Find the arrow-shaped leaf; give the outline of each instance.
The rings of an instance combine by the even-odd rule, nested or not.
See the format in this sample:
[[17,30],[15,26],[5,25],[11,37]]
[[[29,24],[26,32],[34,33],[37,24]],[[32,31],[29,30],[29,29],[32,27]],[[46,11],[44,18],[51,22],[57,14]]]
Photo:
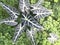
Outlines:
[[5,9],[11,17],[14,16],[12,17],[17,18],[19,16],[16,16],[20,14],[19,13],[16,8],[12,7],[1,2],[0,1],[0,5],[4,8],[2,9]]
[[0,24],[4,23],[11,26],[14,26],[18,24],[18,23],[14,21],[16,20],[11,17],[8,18],[4,19],[3,18],[0,22]]
[[53,43],[59,39],[58,35],[54,34],[55,33],[50,33],[49,36],[51,36],[47,38],[50,43],[55,44]]
[[23,12],[27,11],[28,13],[30,2],[29,4],[29,0],[19,0],[19,7],[22,12]]
[[48,16],[53,12],[40,5],[40,7],[32,7],[34,8],[30,10],[34,13],[32,14],[37,14],[33,17],[37,19],[38,19]]
[[36,45],[34,35],[34,31],[32,30],[27,30],[26,32],[27,36],[29,39],[30,40],[31,40],[32,45]]
[[15,31],[16,30],[13,38],[13,42],[14,44],[17,40],[20,35],[21,37],[21,34],[24,30],[25,25],[21,25],[23,24],[21,23],[16,27]]

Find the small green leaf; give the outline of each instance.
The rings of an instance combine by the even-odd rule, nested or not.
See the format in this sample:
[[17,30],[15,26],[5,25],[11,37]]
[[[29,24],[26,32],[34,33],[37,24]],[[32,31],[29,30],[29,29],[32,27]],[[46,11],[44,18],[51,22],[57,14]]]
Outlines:
[[59,0],[55,0],[53,1],[57,3],[58,1]]

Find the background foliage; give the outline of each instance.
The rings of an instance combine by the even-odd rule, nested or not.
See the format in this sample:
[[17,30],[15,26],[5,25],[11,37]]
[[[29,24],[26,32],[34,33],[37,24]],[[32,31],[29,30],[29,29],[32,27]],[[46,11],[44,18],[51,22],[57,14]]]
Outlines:
[[[47,8],[53,11],[53,15],[52,13],[50,16],[40,19],[40,24],[44,26],[44,31],[37,33],[36,36],[35,35],[37,45],[50,45],[52,44],[47,40],[47,37],[50,35],[47,35],[51,32],[55,33],[56,34],[60,37],[60,0],[44,0],[44,3],[42,5]],[[14,28],[16,27],[12,27],[4,24],[1,24],[0,27],[0,45],[13,45],[12,42],[12,38],[14,34],[14,30],[15,32]],[[24,32],[21,37],[20,37],[16,43],[16,45],[31,45],[31,43],[27,38]],[[4,2],[4,3],[12,6],[17,8],[18,10],[18,1],[16,0],[0,0],[0,1]],[[5,10],[1,8],[3,7],[0,6],[0,20],[5,18],[9,17],[9,16]],[[60,45],[60,41],[58,40],[53,44],[52,45],[59,45]],[[38,0],[31,0],[31,3],[34,3]]]

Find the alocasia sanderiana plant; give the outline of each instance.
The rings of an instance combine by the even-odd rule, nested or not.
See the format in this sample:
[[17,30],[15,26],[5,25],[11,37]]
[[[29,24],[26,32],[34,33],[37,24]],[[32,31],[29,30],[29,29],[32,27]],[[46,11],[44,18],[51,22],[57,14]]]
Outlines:
[[49,36],[51,36],[47,38],[50,43],[53,44],[55,44],[53,43],[59,39],[58,35],[57,35],[54,33],[49,33]]
[[[12,26],[16,26],[15,30],[15,34],[13,38],[13,41],[14,45],[17,40],[19,36],[20,38],[20,35],[24,32],[26,32],[27,37],[31,40],[32,44],[32,45],[36,45],[34,37],[34,34],[40,30],[43,30],[43,26],[42,26],[38,23],[39,19],[47,16],[51,14],[52,12],[41,5],[43,1],[44,0],[38,0],[37,3],[33,4],[32,3],[31,5],[29,0],[19,0],[19,11],[15,8],[5,4],[1,2],[0,1],[0,5],[1,5],[3,9],[5,9],[10,16],[11,17],[5,18],[7,19],[2,19],[0,22],[1,25],[2,23]],[[16,22],[17,19],[19,15],[20,15],[19,21],[20,19],[21,22],[20,23]]]

